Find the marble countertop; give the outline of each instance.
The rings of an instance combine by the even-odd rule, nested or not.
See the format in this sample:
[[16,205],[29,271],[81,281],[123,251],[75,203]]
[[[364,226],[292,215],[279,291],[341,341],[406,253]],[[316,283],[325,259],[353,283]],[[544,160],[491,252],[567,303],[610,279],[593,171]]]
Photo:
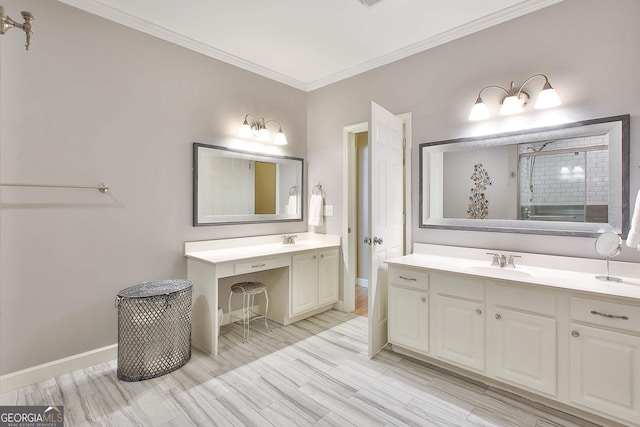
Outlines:
[[525,265],[518,265],[515,269],[508,267],[491,266],[491,258],[484,260],[460,257],[444,256],[422,253],[415,253],[410,255],[387,260],[388,264],[400,267],[422,268],[437,271],[455,273],[499,280],[544,286],[560,289],[635,299],[640,301],[640,276],[625,276],[617,275],[612,262],[611,276],[623,278],[623,283],[599,280],[594,276],[598,275],[606,275],[605,260],[588,260],[602,265],[601,271],[595,274],[592,269],[583,272],[574,270]]

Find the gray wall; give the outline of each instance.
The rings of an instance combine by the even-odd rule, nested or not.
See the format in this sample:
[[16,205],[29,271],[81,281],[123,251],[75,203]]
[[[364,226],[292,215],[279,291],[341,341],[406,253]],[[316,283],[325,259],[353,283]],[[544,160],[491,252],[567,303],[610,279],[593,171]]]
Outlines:
[[[335,216],[326,220],[326,232],[339,234],[342,229],[342,176],[339,170],[326,171],[320,165],[342,163],[342,126],[368,121],[369,101],[375,101],[395,114],[413,112],[412,191],[413,242],[417,242],[594,257],[593,239],[477,232],[418,229],[418,143],[444,140],[554,124],[560,121],[575,121],[631,113],[631,207],[640,186],[640,149],[637,144],[640,133],[640,57],[640,27],[636,22],[640,12],[640,2],[636,0],[618,0],[611,2],[596,0],[566,0],[558,4],[323,88],[310,92],[308,102],[308,153],[311,182],[322,182],[328,197],[335,206]],[[545,73],[562,98],[563,106],[554,109],[537,111],[528,106],[525,113],[506,118],[495,118],[481,123],[468,122],[467,117],[480,89],[487,85],[508,86],[512,79],[521,84],[528,76]],[[497,110],[499,92],[486,91],[482,97]],[[640,260],[639,252],[626,248],[618,260]],[[538,78],[526,86],[532,91],[539,91],[544,80]]]
[[[307,94],[52,1],[6,0],[2,3],[10,16],[17,18],[21,10],[30,10],[38,17],[31,51],[23,51],[24,35],[16,28],[0,38],[0,177],[2,181],[80,184],[109,183],[111,190],[106,196],[94,190],[1,189],[0,224],[0,374],[116,343],[116,311],[113,304],[116,291],[142,281],[186,276],[186,264],[181,252],[183,241],[305,231],[306,223],[191,228],[191,142],[236,145],[235,134],[244,114],[252,113],[281,121],[290,143],[282,153],[307,158],[306,191],[320,182],[335,213],[316,231],[342,233],[342,129],[346,125],[367,121],[371,99],[395,113],[413,112],[413,241],[594,257],[591,239],[418,229],[418,143],[545,125],[559,118],[572,121],[628,113],[632,114],[631,183],[632,199],[640,187],[640,150],[637,146],[640,108],[640,61],[637,54],[640,43],[640,1],[570,0]],[[471,124],[466,118],[480,88],[489,84],[507,85],[539,72],[547,73],[564,101],[561,108]],[[626,249],[620,259],[640,260],[638,253]],[[497,102],[497,95],[486,94],[486,102]]]
[[[19,189],[3,187],[1,191],[0,240],[0,375],[117,342],[115,298],[117,291],[142,281],[186,277],[186,262],[182,255],[184,241],[305,231],[305,222],[192,228],[192,142],[246,146],[246,142],[234,138],[246,112],[280,121],[290,143],[280,153],[306,158],[306,93],[239,69],[53,1],[6,0],[2,2],[9,16],[17,19],[23,9],[36,15],[31,51],[24,52],[24,33],[14,28],[1,37],[0,100],[0,175],[2,182],[85,184],[107,183],[111,189],[106,195],[94,190]],[[257,150],[268,146],[256,143]]]

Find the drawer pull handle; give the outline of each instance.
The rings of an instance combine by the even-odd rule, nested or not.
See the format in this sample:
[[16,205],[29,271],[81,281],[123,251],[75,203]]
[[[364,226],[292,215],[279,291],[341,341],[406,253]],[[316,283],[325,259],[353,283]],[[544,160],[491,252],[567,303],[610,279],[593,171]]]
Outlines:
[[617,319],[626,320],[630,319],[626,316],[622,315],[614,315],[603,313],[598,312],[598,311],[593,310],[589,312],[592,314],[608,318]]
[[580,335],[579,331],[573,330],[571,333],[572,337],[579,337]]
[[257,268],[264,267],[267,265],[264,263],[260,264],[255,264],[250,267],[252,268]]
[[399,276],[401,280],[402,279],[408,281],[417,281],[417,279],[415,278],[406,277],[402,276]]
[[502,319],[501,314],[495,314],[495,318],[496,320],[500,320]]

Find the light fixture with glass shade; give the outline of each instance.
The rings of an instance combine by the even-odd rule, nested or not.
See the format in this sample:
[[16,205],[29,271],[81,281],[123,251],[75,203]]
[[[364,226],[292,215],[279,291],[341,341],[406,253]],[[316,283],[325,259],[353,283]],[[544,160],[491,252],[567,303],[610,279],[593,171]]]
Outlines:
[[537,77],[544,77],[545,83],[541,91],[538,95],[534,109],[540,109],[551,108],[560,105],[561,101],[555,90],[550,84],[547,77],[541,73],[530,77],[517,89],[513,80],[508,90],[500,86],[490,85],[481,89],[469,116],[469,120],[475,121],[484,120],[490,117],[489,111],[481,96],[484,90],[490,88],[495,88],[504,92],[505,96],[502,101],[499,115],[510,115],[522,112],[530,97],[528,93],[523,90],[524,87],[528,82]]
[[274,145],[287,145],[287,139],[283,132],[282,127],[279,122],[272,120],[266,120],[263,118],[257,119],[251,114],[245,115],[244,121],[240,128],[238,135],[243,138],[255,138],[261,142],[272,142],[271,137],[266,125],[270,123],[274,123],[278,125],[278,130],[273,140]]

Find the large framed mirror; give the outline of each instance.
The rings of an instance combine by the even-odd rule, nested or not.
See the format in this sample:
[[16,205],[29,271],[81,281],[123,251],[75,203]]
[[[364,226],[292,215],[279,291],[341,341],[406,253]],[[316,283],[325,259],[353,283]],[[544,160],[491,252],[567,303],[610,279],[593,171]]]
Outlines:
[[224,147],[197,143],[193,143],[193,226],[273,222],[302,221],[304,196],[303,191],[303,158],[251,153]]
[[594,237],[605,231],[613,231],[625,238],[629,228],[629,114],[555,126],[487,136],[423,143],[419,145],[420,159],[420,228],[431,228]]

